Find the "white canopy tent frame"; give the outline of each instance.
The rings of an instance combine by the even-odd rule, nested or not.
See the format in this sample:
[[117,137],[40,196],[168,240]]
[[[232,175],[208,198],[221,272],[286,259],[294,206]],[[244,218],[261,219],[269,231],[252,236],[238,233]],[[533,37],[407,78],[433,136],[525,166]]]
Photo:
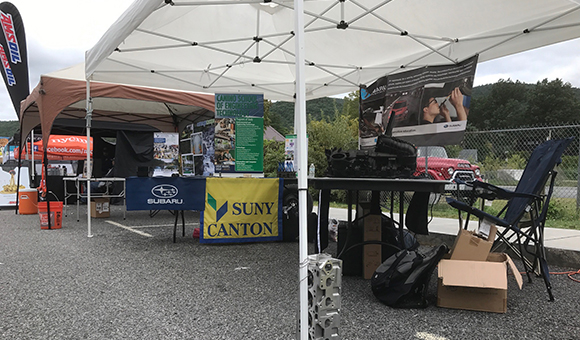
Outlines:
[[[295,101],[295,131],[298,135],[298,168],[300,248],[299,260],[301,339],[308,339],[306,214],[307,162],[305,100],[349,92],[382,76],[420,67],[456,63],[478,54],[479,62],[579,37],[580,33],[580,5],[575,1],[519,0],[515,1],[491,0],[471,2],[419,0],[281,1],[213,1],[137,0],[112,26],[95,46],[86,53],[86,79],[219,93],[263,93],[266,99]],[[289,43],[295,39],[294,51]],[[248,24],[247,20],[255,20],[255,25]]]

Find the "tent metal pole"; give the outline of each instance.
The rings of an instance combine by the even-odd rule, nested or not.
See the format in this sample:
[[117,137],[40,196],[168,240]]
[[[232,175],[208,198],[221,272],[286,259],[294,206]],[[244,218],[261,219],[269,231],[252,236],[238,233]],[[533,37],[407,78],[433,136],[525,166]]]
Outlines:
[[34,153],[34,130],[32,130],[30,134],[31,136],[31,163],[32,165],[31,170],[33,182],[34,182],[35,178],[35,165],[34,160],[35,162]]
[[91,190],[90,181],[92,174],[91,155],[90,136],[92,113],[92,99],[90,93],[90,80],[87,80],[86,85],[87,98],[86,103],[86,111],[87,145],[87,156],[86,165],[87,173],[86,171],[87,180],[86,184],[87,192],[87,233],[88,238],[93,237],[91,229]]
[[20,137],[19,138],[18,159],[18,173],[17,180],[16,199],[16,203],[15,214],[19,214],[19,203],[20,205],[19,198],[20,176],[21,169],[22,141],[23,137],[22,136],[22,129],[23,125],[22,123],[22,119],[20,119],[20,129],[19,133]]
[[294,0],[295,26],[295,52],[296,86],[295,118],[298,122],[297,127],[297,162],[299,205],[299,273],[300,295],[300,340],[308,340],[309,336],[308,309],[308,261],[307,224],[307,195],[308,185],[306,172],[308,156],[306,126],[305,79],[304,75],[305,69],[304,64],[305,60],[304,45],[304,5],[303,0]]

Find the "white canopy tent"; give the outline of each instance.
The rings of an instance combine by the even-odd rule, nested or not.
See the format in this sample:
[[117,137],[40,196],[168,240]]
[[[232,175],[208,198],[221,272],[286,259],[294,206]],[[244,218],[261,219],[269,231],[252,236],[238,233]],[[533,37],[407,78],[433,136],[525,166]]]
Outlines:
[[308,339],[306,217],[307,161],[305,100],[344,93],[358,89],[359,84],[368,84],[382,76],[428,65],[452,64],[478,54],[479,62],[579,37],[580,33],[580,4],[574,0],[487,0],[483,1],[419,0],[352,0],[272,1],[230,0],[218,1],[154,0],[136,0],[132,6],[117,20],[94,47],[86,53],[86,77],[89,82],[93,80],[218,93],[263,93],[266,99],[296,101],[295,122],[298,138],[298,176],[300,223],[300,255],[301,339]]

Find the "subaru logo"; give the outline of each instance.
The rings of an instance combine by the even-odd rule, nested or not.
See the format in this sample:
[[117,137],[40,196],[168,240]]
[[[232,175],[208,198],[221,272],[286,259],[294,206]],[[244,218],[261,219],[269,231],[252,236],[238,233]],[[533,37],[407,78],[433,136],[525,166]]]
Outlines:
[[151,189],[151,193],[156,197],[161,198],[171,198],[175,197],[178,193],[178,189],[175,186],[167,184],[161,184],[156,186]]

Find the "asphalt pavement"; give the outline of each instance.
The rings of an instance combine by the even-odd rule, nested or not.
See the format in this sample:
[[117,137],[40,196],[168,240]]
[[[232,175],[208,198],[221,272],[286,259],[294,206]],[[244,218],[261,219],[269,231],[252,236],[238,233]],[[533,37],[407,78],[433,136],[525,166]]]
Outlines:
[[[40,230],[38,215],[16,215],[13,210],[0,210],[0,339],[293,339],[297,339],[299,306],[298,259],[298,243],[275,242],[220,245],[205,245],[192,237],[193,229],[199,225],[198,213],[186,212],[186,237],[179,231],[176,244],[172,242],[174,217],[165,210],[151,218],[147,211],[129,211],[125,220],[119,206],[114,206],[110,219],[92,219],[93,238],[87,238],[86,211],[81,209],[80,223],[76,221],[75,211],[64,219],[62,229]],[[553,289],[556,301],[550,303],[541,278],[534,278],[532,283],[525,282],[522,290],[518,289],[513,278],[508,279],[509,284],[507,313],[501,314],[448,309],[436,307],[436,271],[430,282],[428,294],[431,303],[426,309],[394,309],[380,303],[372,294],[369,281],[358,277],[344,276],[341,289],[340,334],[342,339],[580,339],[580,284],[562,274],[552,275]],[[551,266],[553,272],[572,271],[580,268]],[[332,242],[326,252],[336,255],[336,244]]]

